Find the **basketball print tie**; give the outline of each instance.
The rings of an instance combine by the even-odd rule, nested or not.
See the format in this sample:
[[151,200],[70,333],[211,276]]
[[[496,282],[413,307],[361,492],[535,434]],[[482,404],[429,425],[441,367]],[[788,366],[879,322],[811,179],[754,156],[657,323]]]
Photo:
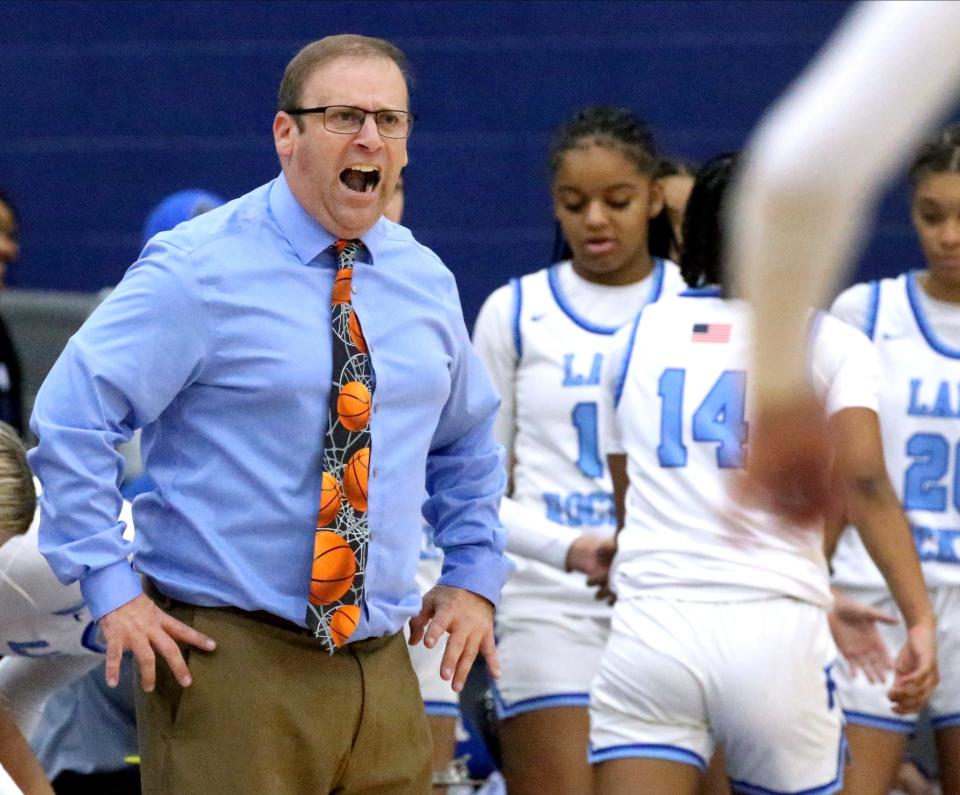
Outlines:
[[327,432],[325,438],[320,503],[317,516],[307,618],[307,626],[331,653],[346,642],[357,626],[361,610],[368,535],[367,510],[367,492],[370,451],[369,421],[375,378],[360,323],[351,303],[351,285],[354,261],[362,245],[359,241],[338,240],[335,245],[338,267],[332,292],[332,379]]

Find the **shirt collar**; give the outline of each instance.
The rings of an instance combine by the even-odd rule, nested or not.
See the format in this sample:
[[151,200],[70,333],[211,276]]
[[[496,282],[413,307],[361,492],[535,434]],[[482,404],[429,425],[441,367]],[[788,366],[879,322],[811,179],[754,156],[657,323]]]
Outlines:
[[[293,247],[303,264],[309,264],[338,240],[319,224],[301,205],[291,191],[283,173],[275,180],[270,192],[269,199],[270,209],[281,231]],[[361,255],[361,259],[376,260],[377,253],[381,251],[386,241],[386,221],[381,217],[373,227],[360,237],[369,254],[367,258]]]

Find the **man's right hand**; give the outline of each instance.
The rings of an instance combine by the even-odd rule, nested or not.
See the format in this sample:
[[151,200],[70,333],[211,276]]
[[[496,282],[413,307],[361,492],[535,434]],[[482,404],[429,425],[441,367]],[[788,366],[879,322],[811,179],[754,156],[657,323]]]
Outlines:
[[116,687],[119,681],[120,662],[124,651],[129,648],[136,659],[140,674],[142,688],[146,692],[153,692],[156,680],[156,653],[160,654],[167,662],[178,682],[184,687],[190,686],[192,680],[187,666],[177,642],[190,644],[204,651],[213,651],[216,647],[215,641],[169,615],[154,604],[144,593],[137,597],[103,616],[99,622],[106,644],[106,684],[111,687]]

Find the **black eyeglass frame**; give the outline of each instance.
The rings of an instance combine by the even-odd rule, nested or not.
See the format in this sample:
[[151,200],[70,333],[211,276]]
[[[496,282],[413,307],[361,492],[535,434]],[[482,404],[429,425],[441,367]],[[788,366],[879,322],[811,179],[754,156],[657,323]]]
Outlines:
[[[283,111],[292,116],[297,116],[317,114],[321,115],[325,129],[336,134],[350,135],[360,131],[368,116],[373,114],[378,133],[383,137],[401,141],[409,137],[417,117],[413,112],[396,109],[383,109],[371,111],[355,106],[335,105],[305,108],[293,108]],[[326,124],[325,112],[333,108],[347,108],[364,113],[364,121],[357,130],[350,132],[344,132],[330,129]],[[382,113],[388,113],[403,114],[409,117],[409,122],[406,135],[402,136],[383,135],[377,117]]]

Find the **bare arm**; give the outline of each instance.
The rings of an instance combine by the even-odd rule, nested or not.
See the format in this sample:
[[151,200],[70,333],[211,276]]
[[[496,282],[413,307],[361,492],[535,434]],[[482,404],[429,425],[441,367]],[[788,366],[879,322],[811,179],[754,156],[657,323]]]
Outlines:
[[[859,601],[838,587],[832,586],[831,591],[834,598],[834,604],[828,616],[831,633],[838,648],[850,667],[852,674],[862,669],[869,682],[880,683],[894,666],[889,651],[878,631],[877,624],[881,623],[894,624],[898,622],[897,617]],[[824,556],[829,560],[833,557],[840,536],[849,524],[843,507],[838,505],[838,510],[826,518],[824,525]]]
[[918,711],[938,682],[935,635],[935,617],[925,585],[908,523],[886,472],[878,418],[875,412],[864,408],[849,408],[832,415],[830,425],[834,440],[836,472],[842,487],[846,511],[851,523],[857,527],[866,549],[882,573],[908,627],[908,641],[896,661],[897,677],[889,696],[895,703],[894,710],[901,713]]
[[607,460],[613,486],[613,495],[616,514],[617,530],[618,534],[625,524],[625,504],[626,494],[629,484],[629,480],[627,472],[627,456],[623,454],[608,454]]
[[824,424],[805,379],[806,315],[810,307],[822,306],[856,252],[878,192],[923,131],[948,104],[960,83],[960,51],[954,35],[960,20],[960,2],[877,2],[859,4],[823,51],[778,104],[754,135],[730,207],[732,255],[738,291],[755,307],[755,422],[751,428],[751,460],[747,471],[774,509],[792,519],[806,522],[827,510],[829,495],[823,480],[829,461],[829,446],[824,443]]
[[53,791],[37,759],[13,719],[5,709],[0,708],[0,762],[25,795],[53,795]]

